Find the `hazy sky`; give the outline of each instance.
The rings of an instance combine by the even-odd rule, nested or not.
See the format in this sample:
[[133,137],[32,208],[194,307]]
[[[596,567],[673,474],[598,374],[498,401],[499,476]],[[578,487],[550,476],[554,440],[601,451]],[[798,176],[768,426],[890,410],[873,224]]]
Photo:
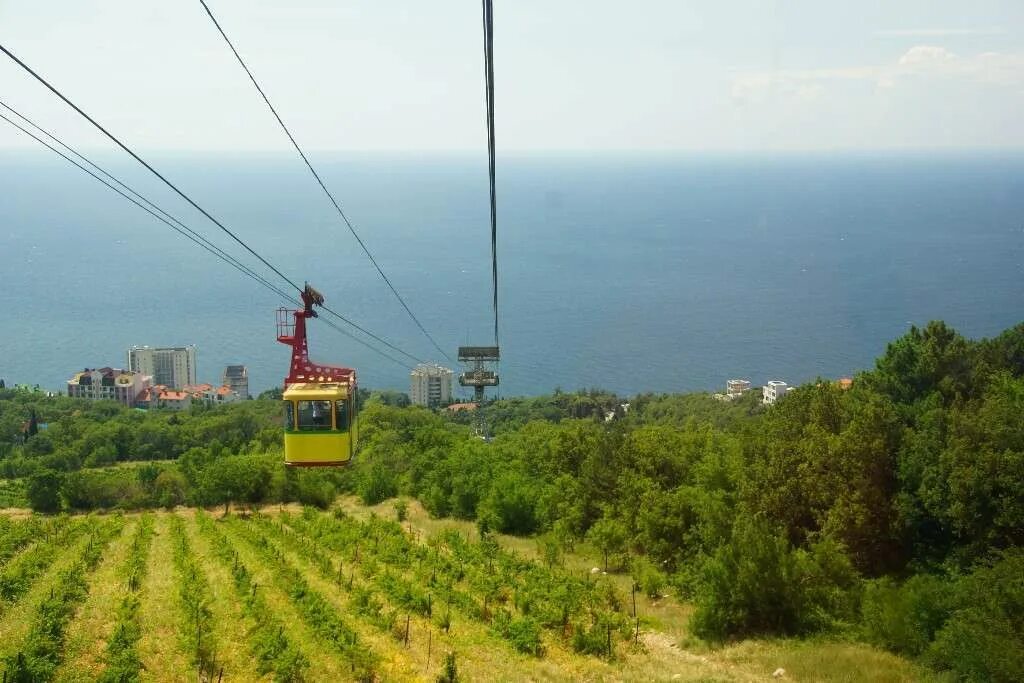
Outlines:
[[[880,0],[733,1],[729,0],[495,0],[496,99],[499,150],[760,150],[1024,147],[1024,0]],[[210,5],[298,138],[311,150],[483,150],[481,6],[478,0],[325,0],[321,2],[209,0]],[[0,41],[131,144],[143,149],[287,151],[287,142],[196,0],[0,0]],[[0,53],[0,97],[78,144],[94,149],[108,146],[28,76]],[[34,146],[0,120],[0,148]]]

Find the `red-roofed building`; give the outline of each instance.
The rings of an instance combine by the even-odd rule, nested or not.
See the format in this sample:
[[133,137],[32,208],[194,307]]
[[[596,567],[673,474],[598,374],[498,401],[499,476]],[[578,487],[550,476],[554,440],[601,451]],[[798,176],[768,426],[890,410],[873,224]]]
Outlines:
[[241,397],[236,392],[227,386],[215,387],[209,384],[187,385],[183,391],[191,396],[193,401],[199,402],[209,405],[219,405],[236,401]]
[[190,409],[192,402],[192,396],[186,392],[182,391],[164,390],[156,395],[155,406],[153,399],[150,402],[151,407],[163,408],[167,409],[180,411]]

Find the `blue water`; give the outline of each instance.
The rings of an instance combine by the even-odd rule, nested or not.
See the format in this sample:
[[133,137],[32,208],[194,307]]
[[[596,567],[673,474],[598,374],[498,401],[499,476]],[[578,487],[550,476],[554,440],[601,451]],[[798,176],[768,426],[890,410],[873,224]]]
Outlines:
[[[502,156],[499,167],[502,395],[599,386],[622,392],[720,389],[729,377],[798,382],[862,370],[910,325],[941,317],[969,336],[989,336],[1024,319],[1024,156],[964,155],[849,156]],[[254,392],[281,382],[289,352],[274,340],[274,312],[279,300],[46,151],[0,155],[0,378],[59,388],[73,371],[85,366],[122,365],[129,344],[199,345],[199,378],[214,382],[227,362],[247,364]],[[392,281],[451,356],[459,344],[490,344],[490,273],[485,166],[478,156],[313,156]],[[161,169],[296,281],[307,279],[327,295],[329,305],[417,356],[442,361],[402,311],[302,167],[292,157],[192,157],[154,156]],[[315,359],[357,367],[363,386],[408,389],[408,370],[317,324],[311,341]],[[137,169],[112,159],[115,169],[177,215],[212,236],[215,229]],[[241,249],[218,233],[215,241],[239,256]]]

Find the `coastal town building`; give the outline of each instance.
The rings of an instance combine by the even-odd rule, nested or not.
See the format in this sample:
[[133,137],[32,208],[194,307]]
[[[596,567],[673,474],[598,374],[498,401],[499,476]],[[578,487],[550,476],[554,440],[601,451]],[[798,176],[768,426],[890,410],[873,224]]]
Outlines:
[[128,369],[151,377],[154,384],[163,385],[177,389],[196,384],[197,362],[197,348],[193,345],[181,347],[167,347],[155,348],[147,346],[133,346],[127,351]]
[[68,397],[92,400],[112,400],[128,407],[135,407],[138,399],[150,386],[150,377],[138,372],[106,367],[98,369],[85,369],[71,377],[67,383]]
[[222,376],[222,385],[228,387],[235,392],[243,399],[250,398],[247,369],[245,365],[227,365]]
[[433,407],[449,404],[452,399],[452,384],[453,370],[436,364],[420,364],[410,372],[411,386],[410,396],[412,404]]
[[193,403],[201,403],[209,406],[216,405],[221,405],[234,402],[241,398],[239,394],[229,386],[223,386],[215,387],[210,384],[199,384],[183,386],[182,392],[189,394]]
[[184,391],[176,391],[165,388],[156,395],[153,407],[171,410],[180,411],[189,409],[192,404],[192,396]]
[[740,396],[751,388],[751,383],[749,380],[741,379],[729,379],[726,384],[726,396],[731,399],[736,398]]
[[769,405],[773,404],[779,399],[786,395],[791,389],[786,382],[779,380],[772,380],[762,387],[762,399],[764,404]]

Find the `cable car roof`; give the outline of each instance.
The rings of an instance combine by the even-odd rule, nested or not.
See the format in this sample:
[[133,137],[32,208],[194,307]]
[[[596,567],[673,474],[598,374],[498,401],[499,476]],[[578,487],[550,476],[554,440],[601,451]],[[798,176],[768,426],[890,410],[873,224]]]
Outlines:
[[298,383],[289,385],[282,396],[286,400],[335,400],[349,397],[348,387],[343,384],[335,383]]

